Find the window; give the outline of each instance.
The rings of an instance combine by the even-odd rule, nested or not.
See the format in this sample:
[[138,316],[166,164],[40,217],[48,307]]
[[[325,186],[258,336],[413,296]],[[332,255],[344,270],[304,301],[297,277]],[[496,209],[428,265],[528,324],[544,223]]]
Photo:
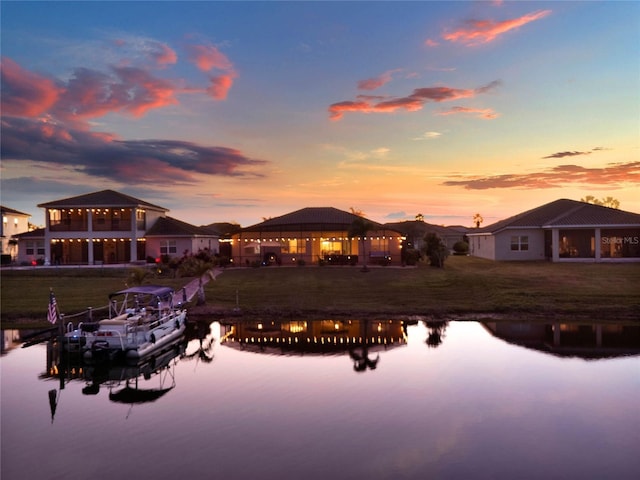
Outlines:
[[511,251],[528,251],[529,242],[528,240],[528,236],[511,236]]
[[146,214],[145,210],[136,209],[136,226],[137,230],[145,230],[146,228]]
[[160,253],[163,254],[173,254],[177,253],[177,249],[176,242],[175,240],[166,240],[160,242]]
[[283,252],[293,254],[306,254],[306,241],[302,239],[289,239],[283,246]]
[[39,255],[45,255],[44,240],[38,240],[36,241],[26,241],[26,255],[32,255],[36,254]]
[[640,229],[603,229],[601,233],[601,257],[606,258],[635,258],[640,257]]

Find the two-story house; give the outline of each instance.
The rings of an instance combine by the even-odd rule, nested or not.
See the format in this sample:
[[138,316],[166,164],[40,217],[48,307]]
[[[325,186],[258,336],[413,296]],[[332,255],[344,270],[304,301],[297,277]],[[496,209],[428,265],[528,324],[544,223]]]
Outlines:
[[[162,255],[180,256],[186,253],[196,253],[200,249],[207,249],[214,253],[218,251],[218,236],[211,231],[181,222],[166,216],[169,209],[111,190],[96,192],[39,204],[38,207],[44,208],[46,225],[44,229],[21,235],[18,240],[25,245],[24,253],[19,256],[18,263],[71,264],[86,264],[90,265],[137,262]],[[26,249],[27,243],[40,242],[43,246],[36,251]]]

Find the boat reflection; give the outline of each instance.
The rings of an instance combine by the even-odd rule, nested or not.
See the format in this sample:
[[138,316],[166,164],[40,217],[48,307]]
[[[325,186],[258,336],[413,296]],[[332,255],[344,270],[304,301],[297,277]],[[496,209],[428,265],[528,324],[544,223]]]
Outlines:
[[594,322],[546,323],[524,322],[481,322],[485,329],[493,336],[502,339],[511,344],[535,350],[555,356],[581,358],[587,360],[593,360],[640,355],[640,324],[631,322],[617,322],[607,321],[602,323]]
[[85,382],[82,394],[92,396],[99,395],[101,391],[107,391],[109,400],[116,403],[127,404],[131,406],[154,402],[161,398],[176,387],[175,368],[179,361],[197,359],[210,363],[213,359],[212,349],[215,341],[209,324],[191,323],[184,334],[161,349],[137,360],[128,359],[97,361],[84,358],[81,352],[70,352],[62,347],[57,339],[50,340],[47,344],[47,370],[40,378],[56,378],[59,382],[58,390],[49,390],[49,402],[53,421],[60,397],[60,393],[70,381]]
[[221,345],[249,352],[280,355],[349,355],[353,363],[354,370],[358,372],[375,369],[380,359],[380,352],[407,344],[407,323],[400,320],[269,320],[239,320],[228,322],[222,322],[223,334],[220,341]]

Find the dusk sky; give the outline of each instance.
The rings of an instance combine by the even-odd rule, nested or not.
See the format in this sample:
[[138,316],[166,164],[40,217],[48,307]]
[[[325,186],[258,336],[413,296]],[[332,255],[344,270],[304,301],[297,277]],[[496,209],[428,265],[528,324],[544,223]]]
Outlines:
[[44,212],[36,204],[110,188],[170,209],[169,216],[197,225],[232,220],[246,226],[305,207],[330,206],[348,211],[352,207],[381,223],[415,218],[420,212],[428,223],[472,226],[474,213],[482,214],[485,225],[560,198],[615,197],[621,209],[640,213],[640,2],[57,2],[2,1],[0,5],[2,62],[1,204],[31,214],[33,223],[44,224]]

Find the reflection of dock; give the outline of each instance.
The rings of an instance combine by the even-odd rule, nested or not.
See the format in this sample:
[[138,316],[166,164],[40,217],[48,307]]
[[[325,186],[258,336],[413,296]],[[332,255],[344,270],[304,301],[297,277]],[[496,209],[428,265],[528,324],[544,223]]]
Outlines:
[[487,322],[482,325],[495,337],[503,339],[509,343],[533,349],[554,355],[587,359],[601,359],[625,356],[640,355],[640,325],[635,324],[610,322],[602,323],[525,323],[503,322]]
[[239,349],[263,353],[282,354],[343,354],[355,349],[366,348],[371,351],[406,345],[406,326],[404,322],[396,320],[375,321],[365,320],[303,320],[281,321],[240,321],[227,323],[222,327],[226,329],[221,339],[221,345]]

